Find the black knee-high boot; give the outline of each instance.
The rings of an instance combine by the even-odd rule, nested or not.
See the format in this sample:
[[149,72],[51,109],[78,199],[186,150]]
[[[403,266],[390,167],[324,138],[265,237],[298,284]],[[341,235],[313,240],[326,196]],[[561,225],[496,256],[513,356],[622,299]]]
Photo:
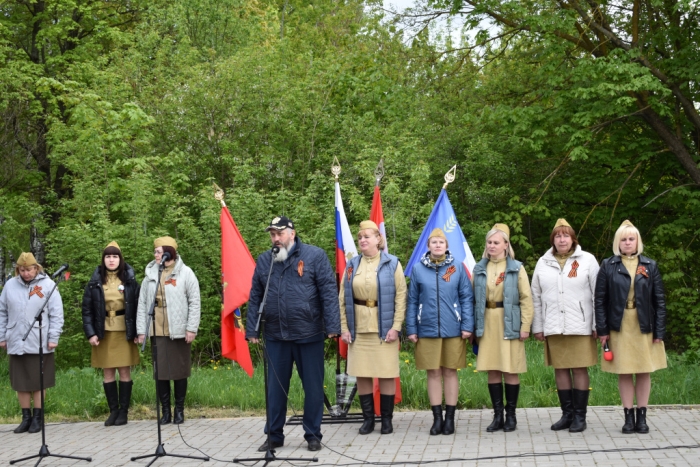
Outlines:
[[184,407],[187,389],[187,378],[182,379],[174,381],[174,388],[175,406],[173,419],[173,423],[180,424],[184,422]]
[[119,411],[118,416],[114,423],[115,426],[121,426],[127,424],[128,420],[128,412],[132,393],[133,381],[124,382],[120,381],[119,384],[119,401],[120,407]]
[[117,383],[118,382],[114,381],[109,383],[104,383],[103,381],[103,386],[108,405],[110,412],[110,414],[104,424],[106,426],[113,426],[119,414],[119,399],[118,394]]
[[359,430],[359,434],[364,435],[368,434],[374,431],[375,425],[374,397],[372,393],[364,395],[360,395],[359,397],[362,413],[364,421],[362,425]]
[[172,419],[171,406],[171,399],[170,380],[158,380],[157,386],[158,390],[158,397],[160,401],[162,410],[162,416],[160,422],[162,424],[167,424],[171,423]]
[[393,425],[392,423],[394,407],[395,395],[388,395],[380,394],[380,402],[381,424],[381,434],[389,434],[393,432]]
[[571,426],[574,414],[573,401],[573,393],[571,389],[563,390],[558,388],[558,395],[562,412],[562,418],[551,426],[551,430],[556,431],[567,429]]
[[495,383],[493,384],[488,384],[488,388],[494,411],[494,417],[492,423],[487,428],[487,432],[494,432],[503,429],[504,423],[504,418],[503,411],[504,413],[503,394],[503,387],[502,383]]
[[504,432],[511,432],[515,430],[517,425],[516,410],[519,393],[520,384],[513,385],[505,384],[505,399],[506,397],[505,413],[506,417],[504,425]]
[[569,429],[569,431],[574,433],[579,432],[583,432],[587,427],[586,418],[588,401],[589,399],[589,390],[583,390],[573,389],[573,405],[574,413],[573,420]]

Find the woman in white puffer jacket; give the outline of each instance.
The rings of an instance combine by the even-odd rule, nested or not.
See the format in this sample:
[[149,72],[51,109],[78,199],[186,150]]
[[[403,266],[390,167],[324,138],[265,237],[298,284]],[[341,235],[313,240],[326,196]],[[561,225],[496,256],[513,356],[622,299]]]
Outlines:
[[555,431],[567,429],[571,432],[583,432],[586,428],[586,415],[589,393],[589,378],[587,367],[595,365],[598,359],[596,339],[594,307],[594,292],[599,265],[595,257],[581,249],[574,231],[565,219],[559,219],[550,236],[551,247],[537,262],[532,281],[532,293],[534,304],[533,334],[538,340],[545,341],[545,364],[554,367],[558,394],[563,414],[561,419],[550,427]]

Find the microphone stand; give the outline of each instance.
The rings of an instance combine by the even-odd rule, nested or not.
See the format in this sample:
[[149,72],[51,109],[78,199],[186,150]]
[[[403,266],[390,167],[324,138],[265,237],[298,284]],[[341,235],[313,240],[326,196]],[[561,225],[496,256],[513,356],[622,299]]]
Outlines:
[[[154,454],[131,457],[130,461],[153,457],[151,461],[146,467],[150,466],[158,459],[166,456],[209,461],[209,457],[203,457],[173,454],[166,452],[162,442],[160,414],[160,407],[158,395],[158,356],[156,336],[153,336],[152,347],[153,368],[156,392],[156,413],[157,427],[158,445]],[[142,345],[141,352],[145,350],[146,344],[149,338],[151,323],[155,323],[155,308],[162,275],[165,264],[165,259],[159,265],[158,274],[153,302],[151,303],[148,315],[146,331]]]
[[[269,357],[267,353],[264,337],[265,320],[263,314],[267,296],[271,274],[273,269],[276,253],[273,248],[270,266],[263,296],[262,302],[257,314],[257,320],[255,328],[256,333],[260,330],[261,324],[263,332],[258,334],[261,336],[259,342],[262,348],[263,354],[263,368],[265,396],[266,414],[266,429],[267,449],[263,457],[241,458],[234,458],[232,463],[239,463],[251,461],[264,461],[263,467],[274,461],[308,461],[310,460],[305,458],[277,457],[275,454],[276,450],[272,448],[271,444],[270,435],[271,430],[269,424],[270,417],[269,410],[269,396],[268,392],[269,388],[268,361]],[[310,461],[318,463],[318,457],[313,457]]]
[[49,452],[46,442],[45,431],[44,377],[44,359],[42,335],[43,319],[42,315],[45,308],[47,307],[49,299],[58,286],[55,282],[53,287],[46,297],[44,305],[40,308],[22,339],[25,342],[35,323],[38,322],[39,340],[40,381],[40,399],[42,411],[41,414],[41,422],[42,444],[38,454],[10,461],[10,465],[20,462],[38,457],[40,459],[36,462],[35,467],[46,457],[53,457],[75,459],[89,462],[93,461],[91,457],[81,457],[65,455],[53,454]]

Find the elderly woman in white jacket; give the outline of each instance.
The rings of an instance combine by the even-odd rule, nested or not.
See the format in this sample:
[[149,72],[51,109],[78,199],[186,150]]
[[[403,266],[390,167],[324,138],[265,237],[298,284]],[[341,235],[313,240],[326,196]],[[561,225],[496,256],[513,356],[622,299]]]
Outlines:
[[[145,271],[146,275],[141,285],[136,324],[138,337],[137,342],[142,344],[146,331],[147,315],[155,298],[155,318],[150,328],[151,341],[157,348],[157,359],[156,363],[158,381],[157,390],[162,407],[161,424],[175,423],[179,424],[184,422],[184,405],[187,388],[187,380],[191,371],[191,343],[195,338],[200,320],[200,291],[198,281],[192,270],[186,266],[177,252],[177,242],[172,238],[167,236],[156,239],[154,253],[156,259],[148,264]],[[174,416],[171,421],[170,388],[170,380],[174,381],[173,385],[175,402]],[[155,296],[159,267],[165,254],[169,257],[165,260],[157,295]]]
[[579,245],[575,232],[565,219],[559,219],[550,236],[551,248],[539,259],[534,272],[532,283],[534,306],[533,334],[538,340],[545,341],[545,364],[554,367],[558,394],[563,414],[561,419],[550,427],[555,431],[567,429],[571,432],[583,432],[586,428],[586,416],[589,393],[589,377],[587,367],[595,365],[598,361],[594,313],[594,296],[596,280],[599,267],[596,258],[591,254],[583,251]]
[[[7,281],[0,295],[0,347],[6,350],[9,355],[9,377],[11,386],[17,393],[22,413],[22,421],[13,433],[35,433],[40,431],[43,420],[43,408],[41,402],[40,359],[40,347],[44,355],[42,372],[44,389],[55,386],[55,364],[54,351],[57,346],[62,331],[64,320],[62,300],[58,288],[48,297],[55,284],[45,273],[42,266],[38,264],[32,253],[23,252],[17,260],[14,277]],[[34,322],[34,317],[42,308],[41,343],[39,341],[39,323]],[[26,341],[21,340],[31,326],[31,330]],[[30,406],[32,399],[34,404],[33,414]]]

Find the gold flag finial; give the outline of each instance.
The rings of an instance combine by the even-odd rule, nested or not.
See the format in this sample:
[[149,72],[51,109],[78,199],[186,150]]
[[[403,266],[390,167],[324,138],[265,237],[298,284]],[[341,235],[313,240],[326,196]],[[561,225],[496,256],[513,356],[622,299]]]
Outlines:
[[375,169],[374,174],[376,182],[376,186],[379,186],[380,182],[384,175],[384,173],[383,158],[382,158]]
[[443,189],[447,189],[447,186],[455,180],[456,174],[456,164],[444,175],[445,183],[443,186]]
[[336,180],[338,180],[338,177],[341,171],[341,167],[337,158],[337,156],[334,156],[333,164],[332,165],[331,170]]
[[221,202],[222,207],[226,207],[226,205],[224,201],[224,192],[216,183],[212,183],[216,191],[215,192],[214,197]]

